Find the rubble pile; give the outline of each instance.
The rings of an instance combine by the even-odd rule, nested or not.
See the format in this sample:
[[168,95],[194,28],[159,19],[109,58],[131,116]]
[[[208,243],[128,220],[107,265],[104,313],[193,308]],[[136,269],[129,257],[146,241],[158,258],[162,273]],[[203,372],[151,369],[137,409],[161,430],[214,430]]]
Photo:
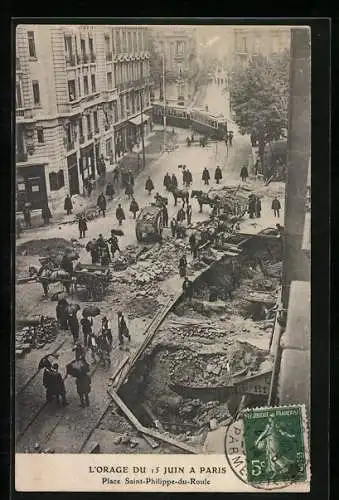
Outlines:
[[159,303],[148,293],[146,297],[146,292],[141,292],[136,294],[136,296],[127,303],[128,310],[130,311],[128,315],[130,319],[146,316],[154,316],[159,307]]
[[48,257],[57,261],[60,262],[62,257],[66,252],[71,253],[78,253],[80,249],[85,246],[75,239],[69,240],[62,238],[50,238],[46,239],[30,240],[21,244],[17,246],[17,254],[25,256],[29,255],[31,256],[36,255],[40,257]]
[[56,319],[51,317],[41,316],[38,320],[27,321],[26,325],[16,331],[16,356],[21,357],[33,348],[40,349],[45,346],[45,344],[49,343],[55,340],[58,332],[58,325]]

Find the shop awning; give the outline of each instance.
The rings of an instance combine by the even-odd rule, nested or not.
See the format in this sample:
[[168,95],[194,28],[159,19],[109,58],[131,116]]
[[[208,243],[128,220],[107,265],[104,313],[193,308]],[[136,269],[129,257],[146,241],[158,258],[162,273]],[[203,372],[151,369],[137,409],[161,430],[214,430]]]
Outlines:
[[143,117],[140,115],[139,115],[135,117],[130,119],[129,122],[136,126],[139,126],[143,123],[147,122],[148,118],[147,116],[143,115]]

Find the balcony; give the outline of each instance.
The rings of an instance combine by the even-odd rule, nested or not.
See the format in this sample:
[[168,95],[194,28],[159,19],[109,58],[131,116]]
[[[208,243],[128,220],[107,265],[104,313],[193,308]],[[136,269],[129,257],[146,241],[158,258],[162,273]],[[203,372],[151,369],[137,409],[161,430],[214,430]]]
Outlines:
[[17,151],[16,154],[16,161],[17,163],[22,162],[26,162],[28,158],[28,156],[26,152],[22,151]]
[[68,66],[72,67],[76,66],[76,59],[75,55],[71,54],[72,55],[67,55],[66,58],[66,66]]
[[79,140],[80,144],[83,144],[85,142],[85,138],[82,134],[82,136],[80,136]]
[[93,137],[93,133],[92,132],[88,132],[88,140],[91,140]]
[[16,108],[16,117],[17,121],[33,120],[34,118],[34,110],[30,108]]

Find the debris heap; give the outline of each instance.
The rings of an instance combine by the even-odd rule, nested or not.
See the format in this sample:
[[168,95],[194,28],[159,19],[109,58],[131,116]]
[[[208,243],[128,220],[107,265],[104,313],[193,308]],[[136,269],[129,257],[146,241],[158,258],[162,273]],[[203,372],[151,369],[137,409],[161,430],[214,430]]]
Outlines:
[[56,319],[50,317],[42,316],[35,320],[27,320],[16,333],[16,356],[21,357],[33,348],[40,349],[45,346],[45,344],[52,342],[56,338],[58,331],[58,325]]

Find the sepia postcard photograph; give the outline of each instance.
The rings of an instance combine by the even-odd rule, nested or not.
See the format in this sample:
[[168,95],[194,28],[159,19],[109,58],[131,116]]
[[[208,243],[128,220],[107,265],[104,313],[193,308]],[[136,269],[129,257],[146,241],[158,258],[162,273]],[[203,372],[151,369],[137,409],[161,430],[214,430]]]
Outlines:
[[311,477],[310,441],[311,183],[311,28],[305,25],[225,24],[92,24],[76,23],[18,23],[15,27],[15,221],[15,491],[170,492],[309,492]]

